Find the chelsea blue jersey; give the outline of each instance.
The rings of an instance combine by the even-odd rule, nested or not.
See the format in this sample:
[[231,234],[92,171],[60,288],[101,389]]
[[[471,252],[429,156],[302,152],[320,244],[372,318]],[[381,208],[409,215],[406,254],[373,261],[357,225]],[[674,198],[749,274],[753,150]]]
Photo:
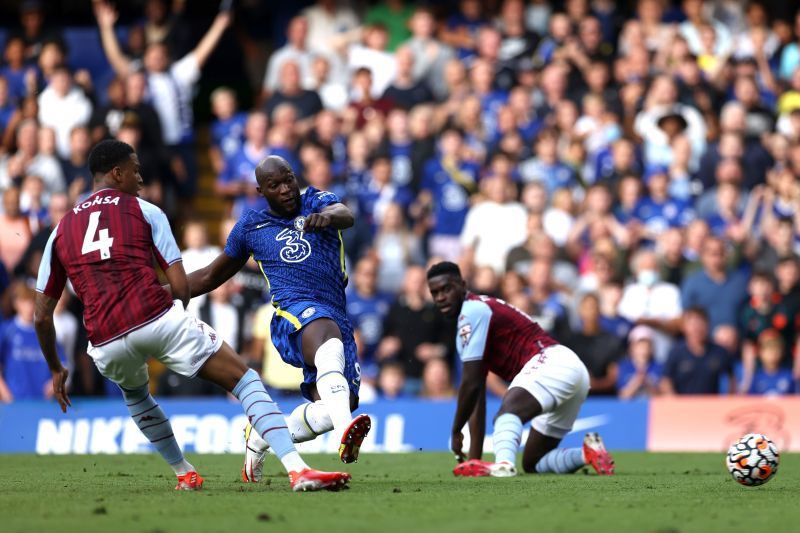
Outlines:
[[300,197],[300,212],[294,218],[285,218],[272,214],[267,210],[248,210],[243,214],[230,233],[225,248],[225,254],[232,258],[244,259],[251,255],[261,270],[267,282],[274,306],[278,309],[289,309],[300,303],[311,302],[328,307],[342,317],[346,316],[344,291],[347,284],[344,251],[340,231],[330,226],[315,232],[303,232],[302,228],[306,217],[340,201],[337,195],[310,187]]

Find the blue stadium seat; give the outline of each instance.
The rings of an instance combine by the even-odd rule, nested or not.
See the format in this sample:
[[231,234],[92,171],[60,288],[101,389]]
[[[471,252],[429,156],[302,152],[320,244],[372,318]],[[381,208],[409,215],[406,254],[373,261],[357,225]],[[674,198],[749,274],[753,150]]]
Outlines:
[[[111,68],[104,54],[98,30],[93,26],[87,27],[66,27],[63,31],[63,37],[68,49],[68,63],[74,70],[83,69],[88,70],[94,80],[107,78]],[[127,28],[117,28],[117,35],[123,47],[127,39]]]

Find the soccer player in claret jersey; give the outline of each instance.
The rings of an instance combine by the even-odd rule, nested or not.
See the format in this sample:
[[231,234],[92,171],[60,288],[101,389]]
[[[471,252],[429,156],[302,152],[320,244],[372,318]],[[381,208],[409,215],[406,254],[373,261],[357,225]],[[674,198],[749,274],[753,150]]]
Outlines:
[[[517,474],[516,455],[520,445],[524,423],[533,422],[523,454],[522,469],[530,473],[572,473],[588,463],[601,475],[614,474],[614,463],[597,432],[585,435],[583,448],[559,449],[558,444],[572,428],[589,389],[589,373],[576,354],[547,335],[538,324],[521,311],[498,299],[468,292],[458,266],[447,261],[433,265],[428,272],[428,282],[435,304],[444,315],[458,318],[456,340],[458,352],[463,363],[463,376],[458,395],[458,402],[452,428],[451,447],[459,463],[453,471],[456,476],[479,477],[484,476],[509,477]],[[481,460],[485,427],[485,383],[488,370],[511,382],[494,422],[494,463]],[[469,420],[471,439],[469,460],[464,460],[462,430]]]
[[[268,202],[268,209],[246,211],[231,231],[224,251],[211,264],[189,275],[192,297],[210,292],[237,273],[252,256],[265,277],[275,311],[271,324],[272,341],[284,361],[304,371],[303,395],[309,402],[299,405],[286,420],[295,442],[307,441],[333,429],[340,440],[339,456],[344,463],[357,461],[360,447],[372,423],[367,415],[350,416],[357,407],[361,375],[352,328],[346,314],[345,297],[346,275],[343,245],[340,230],[353,226],[354,216],[335,194],[309,187],[302,195],[293,170],[283,157],[268,156],[255,169],[258,190]],[[248,427],[245,431],[247,447],[242,479],[246,482],[259,482],[267,443]]]
[[[293,490],[339,489],[349,481],[350,474],[337,472],[328,473],[310,469],[296,451],[282,414],[265,389],[258,375],[207,325],[185,311],[189,296],[189,287],[179,251],[165,215],[159,208],[138,198],[138,191],[143,187],[138,158],[132,147],[119,141],[107,140],[96,145],[89,156],[89,167],[94,177],[94,191],[86,200],[69,211],[52,233],[46,245],[38,274],[35,325],[40,345],[52,373],[55,395],[64,413],[71,404],[65,388],[68,373],[57,356],[53,313],[68,278],[85,307],[84,317],[89,339],[88,352],[101,374],[119,386],[134,422],[172,468],[178,479],[177,490],[194,490],[202,487],[203,479],[184,457],[175,438],[168,418],[149,393],[146,360],[152,355],[174,371],[188,377],[200,376],[219,385],[238,398],[255,429],[269,442],[287,470]],[[161,287],[153,262],[154,258],[170,283],[168,291]]]

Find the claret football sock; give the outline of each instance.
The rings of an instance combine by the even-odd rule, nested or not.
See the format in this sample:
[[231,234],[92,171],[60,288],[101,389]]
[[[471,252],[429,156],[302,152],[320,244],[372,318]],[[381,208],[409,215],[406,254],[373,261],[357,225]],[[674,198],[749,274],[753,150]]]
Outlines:
[[320,397],[329,415],[338,438],[344,435],[352,419],[350,408],[350,390],[344,372],[345,364],[343,343],[340,339],[333,338],[328,340],[319,347],[315,355],[315,365],[317,369],[317,389]]
[[582,448],[557,448],[544,455],[538,462],[535,467],[537,473],[554,473],[561,474],[572,473],[586,464],[583,454]]
[[239,400],[252,426],[269,445],[281,461],[288,472],[300,471],[307,467],[295,449],[291,436],[287,428],[286,419],[276,403],[272,399],[261,381],[260,377],[254,370],[250,369],[244,375],[232,392]]
[[493,436],[494,444],[495,460],[497,463],[504,462],[515,464],[517,451],[519,450],[523,426],[521,420],[518,416],[511,413],[504,413],[497,417],[494,426],[494,432]]
[[291,414],[287,417],[287,424],[294,442],[298,443],[312,440],[320,435],[328,432],[333,429],[333,424],[331,418],[325,405],[322,401],[304,403],[295,408]]
[[168,418],[150,394],[148,384],[135,389],[127,389],[120,387],[125,401],[132,418],[140,430],[173,469],[178,476],[194,470],[193,466],[186,461],[180,448],[175,438]]

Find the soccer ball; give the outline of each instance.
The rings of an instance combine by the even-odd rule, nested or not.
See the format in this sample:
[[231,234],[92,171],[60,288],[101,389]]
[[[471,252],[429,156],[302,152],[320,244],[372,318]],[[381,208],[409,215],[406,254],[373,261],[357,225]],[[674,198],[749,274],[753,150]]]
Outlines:
[[728,469],[735,481],[746,486],[757,486],[766,483],[777,473],[779,462],[779,453],[774,443],[767,436],[760,434],[747,434],[731,445],[727,453],[726,462]]

